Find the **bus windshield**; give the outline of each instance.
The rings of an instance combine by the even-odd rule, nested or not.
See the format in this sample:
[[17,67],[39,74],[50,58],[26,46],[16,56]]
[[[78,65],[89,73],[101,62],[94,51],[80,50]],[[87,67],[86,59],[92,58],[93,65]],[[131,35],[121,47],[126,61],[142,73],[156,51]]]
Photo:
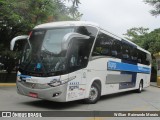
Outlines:
[[45,30],[33,30],[33,31],[29,39],[30,45],[31,43],[31,49],[28,44],[26,44],[24,49],[21,61],[20,70],[23,71],[27,72],[27,74],[41,76],[50,76],[49,74],[53,75],[57,73],[59,73],[59,74],[65,71],[66,67],[65,68],[66,56],[66,50],[62,50],[62,42],[63,38],[66,34],[74,31],[74,28],[72,27],[68,27],[64,28],[57,28]]

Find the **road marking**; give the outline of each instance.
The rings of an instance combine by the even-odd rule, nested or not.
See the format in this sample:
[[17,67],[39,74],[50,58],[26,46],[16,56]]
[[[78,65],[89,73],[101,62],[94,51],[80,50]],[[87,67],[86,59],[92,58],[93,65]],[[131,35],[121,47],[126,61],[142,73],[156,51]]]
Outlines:
[[[104,117],[93,117],[95,118],[91,118],[88,120],[104,120]],[[107,118],[107,117],[106,116],[106,118]]]
[[11,86],[16,86],[16,83],[0,83],[0,87]]

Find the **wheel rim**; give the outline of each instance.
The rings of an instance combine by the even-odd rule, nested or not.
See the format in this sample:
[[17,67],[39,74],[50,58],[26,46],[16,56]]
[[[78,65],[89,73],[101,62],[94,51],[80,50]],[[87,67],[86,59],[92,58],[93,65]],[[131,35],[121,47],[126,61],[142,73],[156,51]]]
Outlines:
[[94,100],[96,99],[98,95],[98,91],[96,87],[92,86],[90,90],[90,92],[89,99],[93,101]]

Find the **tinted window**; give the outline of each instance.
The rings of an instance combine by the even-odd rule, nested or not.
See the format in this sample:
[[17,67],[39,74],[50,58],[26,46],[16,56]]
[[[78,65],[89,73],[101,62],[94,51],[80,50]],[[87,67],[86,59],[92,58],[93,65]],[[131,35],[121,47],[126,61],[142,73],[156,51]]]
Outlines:
[[113,56],[119,58],[121,58],[121,54],[123,53],[121,53],[122,49],[122,46],[121,41],[114,39],[113,38],[112,51],[111,49],[112,55]]
[[136,48],[134,47],[132,47],[130,53],[130,57],[132,62],[137,63],[138,57],[138,53]]
[[97,40],[96,40],[92,55],[93,56],[111,56],[111,47],[113,43],[113,38],[112,38],[109,36],[101,32],[98,34]]
[[146,64],[149,65],[151,64],[151,55],[150,54],[146,54]]
[[69,67],[69,71],[71,72],[79,69],[84,68],[87,66],[88,62],[88,60],[90,52],[93,42],[94,41],[90,39],[90,40],[77,39],[73,39],[72,41],[70,50],[69,55],[69,62],[68,60],[69,64],[68,63]]
[[95,35],[96,36],[98,31],[97,28],[89,26],[79,26],[81,27],[77,27],[76,32],[81,34],[89,36],[94,39],[95,39]]
[[122,42],[122,59],[130,60],[130,58],[131,46],[129,44]]
[[151,61],[151,56],[148,54],[142,51],[140,53],[141,56],[139,56],[141,59],[141,64],[150,65]]
[[100,32],[97,37],[93,51],[92,56],[110,56],[122,59],[128,61],[132,64],[135,63],[139,63],[149,65],[151,62],[151,56],[142,51],[137,49],[136,45],[132,45],[132,44],[124,40],[120,41],[116,39],[101,32]]
[[138,53],[138,63],[144,64],[144,59],[143,61],[144,57],[144,53],[142,51],[138,50],[137,49]]

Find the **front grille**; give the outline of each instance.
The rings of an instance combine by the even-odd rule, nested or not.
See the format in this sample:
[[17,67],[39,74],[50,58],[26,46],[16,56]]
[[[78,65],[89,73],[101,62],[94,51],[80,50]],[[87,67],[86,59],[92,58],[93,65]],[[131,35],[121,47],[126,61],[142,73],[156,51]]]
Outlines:
[[49,88],[51,87],[47,84],[43,84],[35,83],[31,83],[23,81],[21,81],[21,84],[25,86],[26,87],[33,89],[44,89]]

